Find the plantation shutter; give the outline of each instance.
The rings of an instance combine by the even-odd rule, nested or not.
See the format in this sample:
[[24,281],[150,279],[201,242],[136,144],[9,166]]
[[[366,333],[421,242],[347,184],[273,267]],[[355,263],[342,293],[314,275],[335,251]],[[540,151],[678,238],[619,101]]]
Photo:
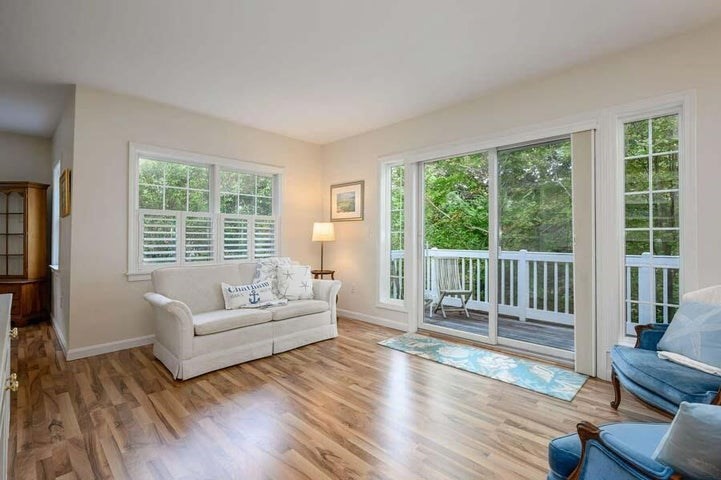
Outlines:
[[214,259],[213,236],[213,224],[211,216],[186,215],[185,220],[185,262],[209,262]]
[[240,218],[225,217],[223,220],[223,260],[241,260],[249,258],[248,247],[248,219]]
[[157,214],[141,213],[141,230],[142,264],[158,264],[175,263],[177,259],[178,235],[178,219],[176,214]]
[[253,243],[254,247],[254,254],[255,258],[265,258],[275,256],[276,246],[275,240],[276,238],[276,223],[275,219],[260,219],[256,218],[254,221],[253,235],[254,239]]

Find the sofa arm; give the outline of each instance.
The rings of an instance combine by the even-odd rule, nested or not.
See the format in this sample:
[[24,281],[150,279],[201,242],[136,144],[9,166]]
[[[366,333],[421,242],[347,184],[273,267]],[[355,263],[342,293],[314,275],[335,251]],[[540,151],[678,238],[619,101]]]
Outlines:
[[179,359],[189,359],[192,354],[192,339],[194,335],[193,315],[190,309],[185,303],[171,299],[156,293],[147,293],[143,296],[155,309],[155,336],[158,341]]
[[640,478],[658,480],[673,479],[674,471],[669,467],[654,460],[625,443],[615,436],[587,422],[583,422],[577,425],[578,434],[582,444],[581,459],[577,468],[568,479],[575,480],[580,479],[589,480],[601,478]]
[[668,328],[669,324],[645,324],[635,326],[637,337],[635,348],[638,348],[647,350],[656,351],[659,342]]
[[314,299],[328,302],[330,306],[331,316],[331,323],[337,323],[337,311],[336,304],[337,306],[336,298],[343,283],[338,280],[317,280],[313,279],[313,285]]

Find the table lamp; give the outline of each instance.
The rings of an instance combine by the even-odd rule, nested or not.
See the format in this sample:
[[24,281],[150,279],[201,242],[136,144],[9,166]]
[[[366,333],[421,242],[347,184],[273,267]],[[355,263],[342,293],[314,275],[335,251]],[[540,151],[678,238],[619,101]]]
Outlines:
[[325,222],[315,222],[313,225],[312,241],[316,242],[317,241],[321,242],[321,262],[320,269],[323,270],[323,252],[324,242],[335,241],[334,224]]

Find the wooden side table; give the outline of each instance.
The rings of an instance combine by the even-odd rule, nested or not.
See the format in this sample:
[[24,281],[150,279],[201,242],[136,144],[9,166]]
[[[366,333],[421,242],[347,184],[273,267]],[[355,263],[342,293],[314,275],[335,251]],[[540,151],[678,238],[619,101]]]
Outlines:
[[314,279],[323,279],[325,275],[330,275],[331,279],[334,280],[334,276],[335,270],[332,270],[325,269],[321,270],[311,270],[312,275],[313,273]]

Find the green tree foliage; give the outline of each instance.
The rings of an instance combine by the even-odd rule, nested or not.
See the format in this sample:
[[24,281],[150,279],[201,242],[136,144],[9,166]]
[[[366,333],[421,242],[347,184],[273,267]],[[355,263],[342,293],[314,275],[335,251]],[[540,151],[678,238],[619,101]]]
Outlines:
[[209,212],[209,169],[205,167],[199,167],[177,163],[141,158],[139,164],[139,208],[162,210],[174,210],[196,212]]
[[629,122],[624,125],[624,140],[626,244],[626,253],[630,255],[639,255],[647,252],[656,255],[679,255],[679,245],[678,150],[678,116],[676,114]]
[[399,165],[390,168],[391,194],[391,209],[390,214],[391,232],[391,250],[404,250],[404,165]]
[[563,140],[498,152],[499,170],[499,197],[501,237],[502,249],[514,251],[524,249],[531,251],[560,252],[572,252],[572,190],[570,140]]
[[[557,252],[570,252],[572,237],[571,204],[571,160],[569,139],[499,152],[499,198],[502,247],[507,250],[522,250]],[[488,250],[489,177],[487,153],[478,153],[443,160],[427,164],[424,171],[425,191],[426,241],[428,246],[444,249]]]
[[426,242],[430,248],[451,249],[484,250],[488,249],[488,159],[486,153],[478,153],[443,160],[426,164],[424,168],[425,196],[425,220]]

